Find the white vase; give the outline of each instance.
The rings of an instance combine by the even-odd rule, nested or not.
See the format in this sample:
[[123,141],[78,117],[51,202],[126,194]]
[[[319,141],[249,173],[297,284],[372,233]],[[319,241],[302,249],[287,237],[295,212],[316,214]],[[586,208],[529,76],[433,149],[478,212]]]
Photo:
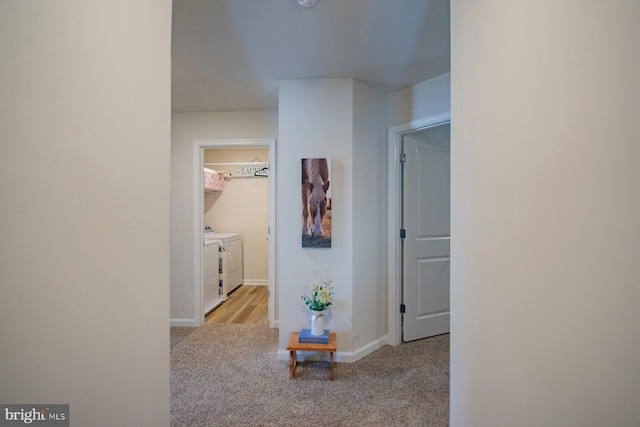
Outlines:
[[311,335],[319,336],[324,334],[324,318],[323,311],[319,311],[311,310],[312,315],[311,318]]

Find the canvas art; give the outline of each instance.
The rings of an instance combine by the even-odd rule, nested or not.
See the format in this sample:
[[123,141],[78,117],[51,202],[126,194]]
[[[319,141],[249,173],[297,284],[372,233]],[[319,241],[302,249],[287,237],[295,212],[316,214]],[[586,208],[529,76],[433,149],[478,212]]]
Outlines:
[[332,235],[331,183],[330,176],[330,160],[326,158],[309,158],[301,160],[302,191],[302,248],[330,248]]

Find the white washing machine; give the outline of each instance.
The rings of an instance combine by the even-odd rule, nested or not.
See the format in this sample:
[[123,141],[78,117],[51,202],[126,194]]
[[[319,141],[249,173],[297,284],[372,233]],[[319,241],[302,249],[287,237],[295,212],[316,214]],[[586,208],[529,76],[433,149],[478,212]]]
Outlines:
[[207,314],[224,301],[222,297],[222,288],[220,287],[219,266],[219,240],[208,238],[206,232],[203,243],[202,280],[202,289],[204,314]]
[[218,286],[219,296],[225,301],[227,295],[243,283],[243,243],[241,233],[227,233],[205,232],[204,242],[217,242],[219,249],[218,256],[218,276],[219,274]]

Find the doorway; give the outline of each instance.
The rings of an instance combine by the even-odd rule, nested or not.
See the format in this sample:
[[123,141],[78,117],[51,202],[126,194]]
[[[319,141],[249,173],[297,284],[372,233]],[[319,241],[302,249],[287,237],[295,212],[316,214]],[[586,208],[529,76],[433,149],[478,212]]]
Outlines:
[[450,123],[443,123],[403,135],[402,146],[403,194],[402,211],[402,301],[401,305],[402,321],[402,340],[406,342],[450,332],[450,143]]
[[450,112],[436,115],[390,127],[388,134],[388,204],[389,208],[387,229],[388,251],[387,259],[388,269],[388,334],[387,343],[391,345],[399,345],[403,338],[402,331],[403,313],[402,315],[404,269],[403,268],[403,240],[401,236],[401,231],[403,227],[403,209],[402,184],[403,174],[402,165],[403,141],[404,137],[425,129],[448,123],[450,122]]
[[[194,227],[193,231],[195,260],[194,265],[194,307],[198,326],[204,324],[203,293],[202,282],[203,260],[203,252],[202,237],[204,228],[206,224],[204,211],[206,206],[211,204],[211,197],[205,200],[203,188],[202,172],[205,161],[205,150],[216,149],[220,150],[262,148],[267,149],[266,161],[260,162],[268,165],[267,195],[268,202],[266,227],[264,235],[267,240],[267,271],[268,321],[270,327],[277,327],[276,284],[275,257],[275,250],[276,246],[275,237],[276,198],[275,193],[276,165],[275,139],[247,139],[245,140],[194,140],[194,162],[193,167],[194,175]],[[251,158],[247,162],[251,162]]]

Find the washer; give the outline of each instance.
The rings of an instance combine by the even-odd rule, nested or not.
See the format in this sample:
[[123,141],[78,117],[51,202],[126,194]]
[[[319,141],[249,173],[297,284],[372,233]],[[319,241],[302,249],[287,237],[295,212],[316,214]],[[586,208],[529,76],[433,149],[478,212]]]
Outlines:
[[226,299],[227,295],[243,283],[243,241],[240,233],[230,232],[225,233],[207,232],[205,235],[205,241],[217,241],[219,245],[220,264],[219,269],[220,278],[222,281],[222,298]]
[[220,243],[218,239],[211,238],[207,235],[212,233],[205,233],[203,243],[202,288],[204,314],[206,315],[218,305],[223,302],[222,294],[220,286],[219,267],[219,247]]

